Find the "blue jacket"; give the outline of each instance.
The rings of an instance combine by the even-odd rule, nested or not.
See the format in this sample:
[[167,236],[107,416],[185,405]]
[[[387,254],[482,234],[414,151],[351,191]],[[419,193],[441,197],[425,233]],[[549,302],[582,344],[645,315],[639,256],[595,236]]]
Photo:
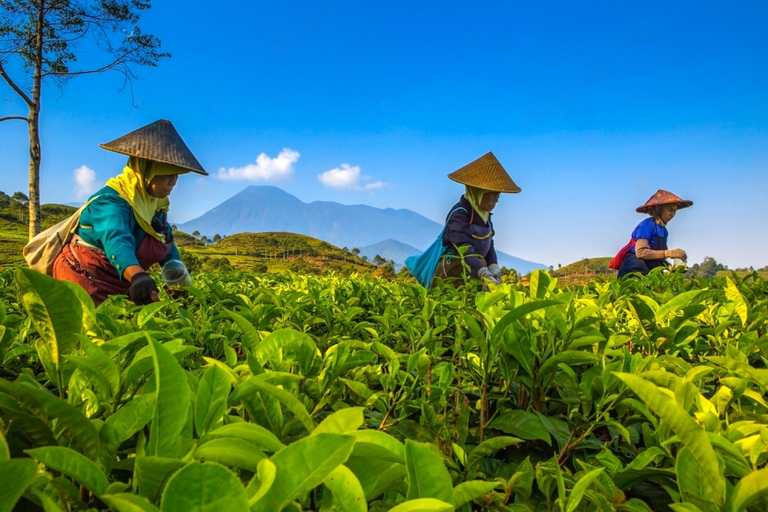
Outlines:
[[[98,197],[89,204],[82,213],[75,233],[82,238],[84,242],[103,250],[121,278],[126,267],[139,264],[136,254],[137,249],[146,234],[137,222],[131,207],[114,189],[106,186],[93,195]],[[158,211],[152,221],[152,225],[161,233],[165,229],[166,241],[173,241],[172,229],[167,222],[167,213]],[[170,252],[160,263],[161,265],[172,259],[179,259],[178,249],[173,242]]]
[[[497,264],[498,262],[493,240],[494,231],[490,216],[487,223],[475,212],[467,199],[462,196],[458,203],[449,210],[453,212],[447,220],[446,228],[443,234],[442,244],[447,247],[447,254],[458,254],[456,247],[469,246],[465,256],[465,261],[472,270],[472,276],[476,276],[478,271],[484,264],[477,256],[484,258],[486,265]],[[458,210],[454,212],[457,208],[464,208]]]

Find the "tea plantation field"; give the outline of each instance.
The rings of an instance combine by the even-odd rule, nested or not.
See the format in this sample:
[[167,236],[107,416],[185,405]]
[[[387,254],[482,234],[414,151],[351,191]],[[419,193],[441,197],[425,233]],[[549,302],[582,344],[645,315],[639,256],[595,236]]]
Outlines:
[[501,285],[483,293],[473,287],[434,289],[366,277],[197,273],[188,296],[138,307],[120,297],[112,298],[96,309],[80,289],[21,268],[0,272],[0,510],[219,511],[557,511],[768,511],[768,371],[762,350],[768,347],[768,283],[757,275],[720,277],[708,281],[654,273],[642,280],[605,280],[578,287],[560,287],[546,272],[533,272],[528,286]]

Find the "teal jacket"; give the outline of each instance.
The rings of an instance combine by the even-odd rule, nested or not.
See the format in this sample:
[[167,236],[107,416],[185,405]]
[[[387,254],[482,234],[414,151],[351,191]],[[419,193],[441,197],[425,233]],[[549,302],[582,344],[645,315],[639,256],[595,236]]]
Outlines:
[[[91,196],[96,198],[84,210],[81,215],[78,227],[75,232],[86,243],[102,250],[114,267],[121,279],[124,269],[132,265],[140,265],[135,252],[146,234],[137,222],[131,207],[114,189],[106,186]],[[152,224],[157,227],[165,226],[166,240],[173,240],[172,228],[167,222],[167,213],[158,211],[153,219]],[[173,242],[168,255],[160,262],[161,266],[166,262],[172,259],[179,259],[179,250]],[[162,233],[162,228],[157,230]]]

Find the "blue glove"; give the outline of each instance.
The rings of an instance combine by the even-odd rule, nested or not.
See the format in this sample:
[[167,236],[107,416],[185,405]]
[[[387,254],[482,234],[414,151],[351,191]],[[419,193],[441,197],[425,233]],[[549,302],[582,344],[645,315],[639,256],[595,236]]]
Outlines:
[[481,267],[477,272],[477,277],[480,279],[484,279],[488,280],[494,284],[500,284],[500,281],[494,277],[488,267]]

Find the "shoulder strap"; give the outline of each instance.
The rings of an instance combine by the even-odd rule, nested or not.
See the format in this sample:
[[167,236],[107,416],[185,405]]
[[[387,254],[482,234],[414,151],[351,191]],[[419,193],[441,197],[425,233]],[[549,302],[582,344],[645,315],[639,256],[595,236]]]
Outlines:
[[467,212],[467,210],[463,207],[458,207],[454,209],[447,215],[445,222],[447,224],[451,217],[454,213],[460,210]]

